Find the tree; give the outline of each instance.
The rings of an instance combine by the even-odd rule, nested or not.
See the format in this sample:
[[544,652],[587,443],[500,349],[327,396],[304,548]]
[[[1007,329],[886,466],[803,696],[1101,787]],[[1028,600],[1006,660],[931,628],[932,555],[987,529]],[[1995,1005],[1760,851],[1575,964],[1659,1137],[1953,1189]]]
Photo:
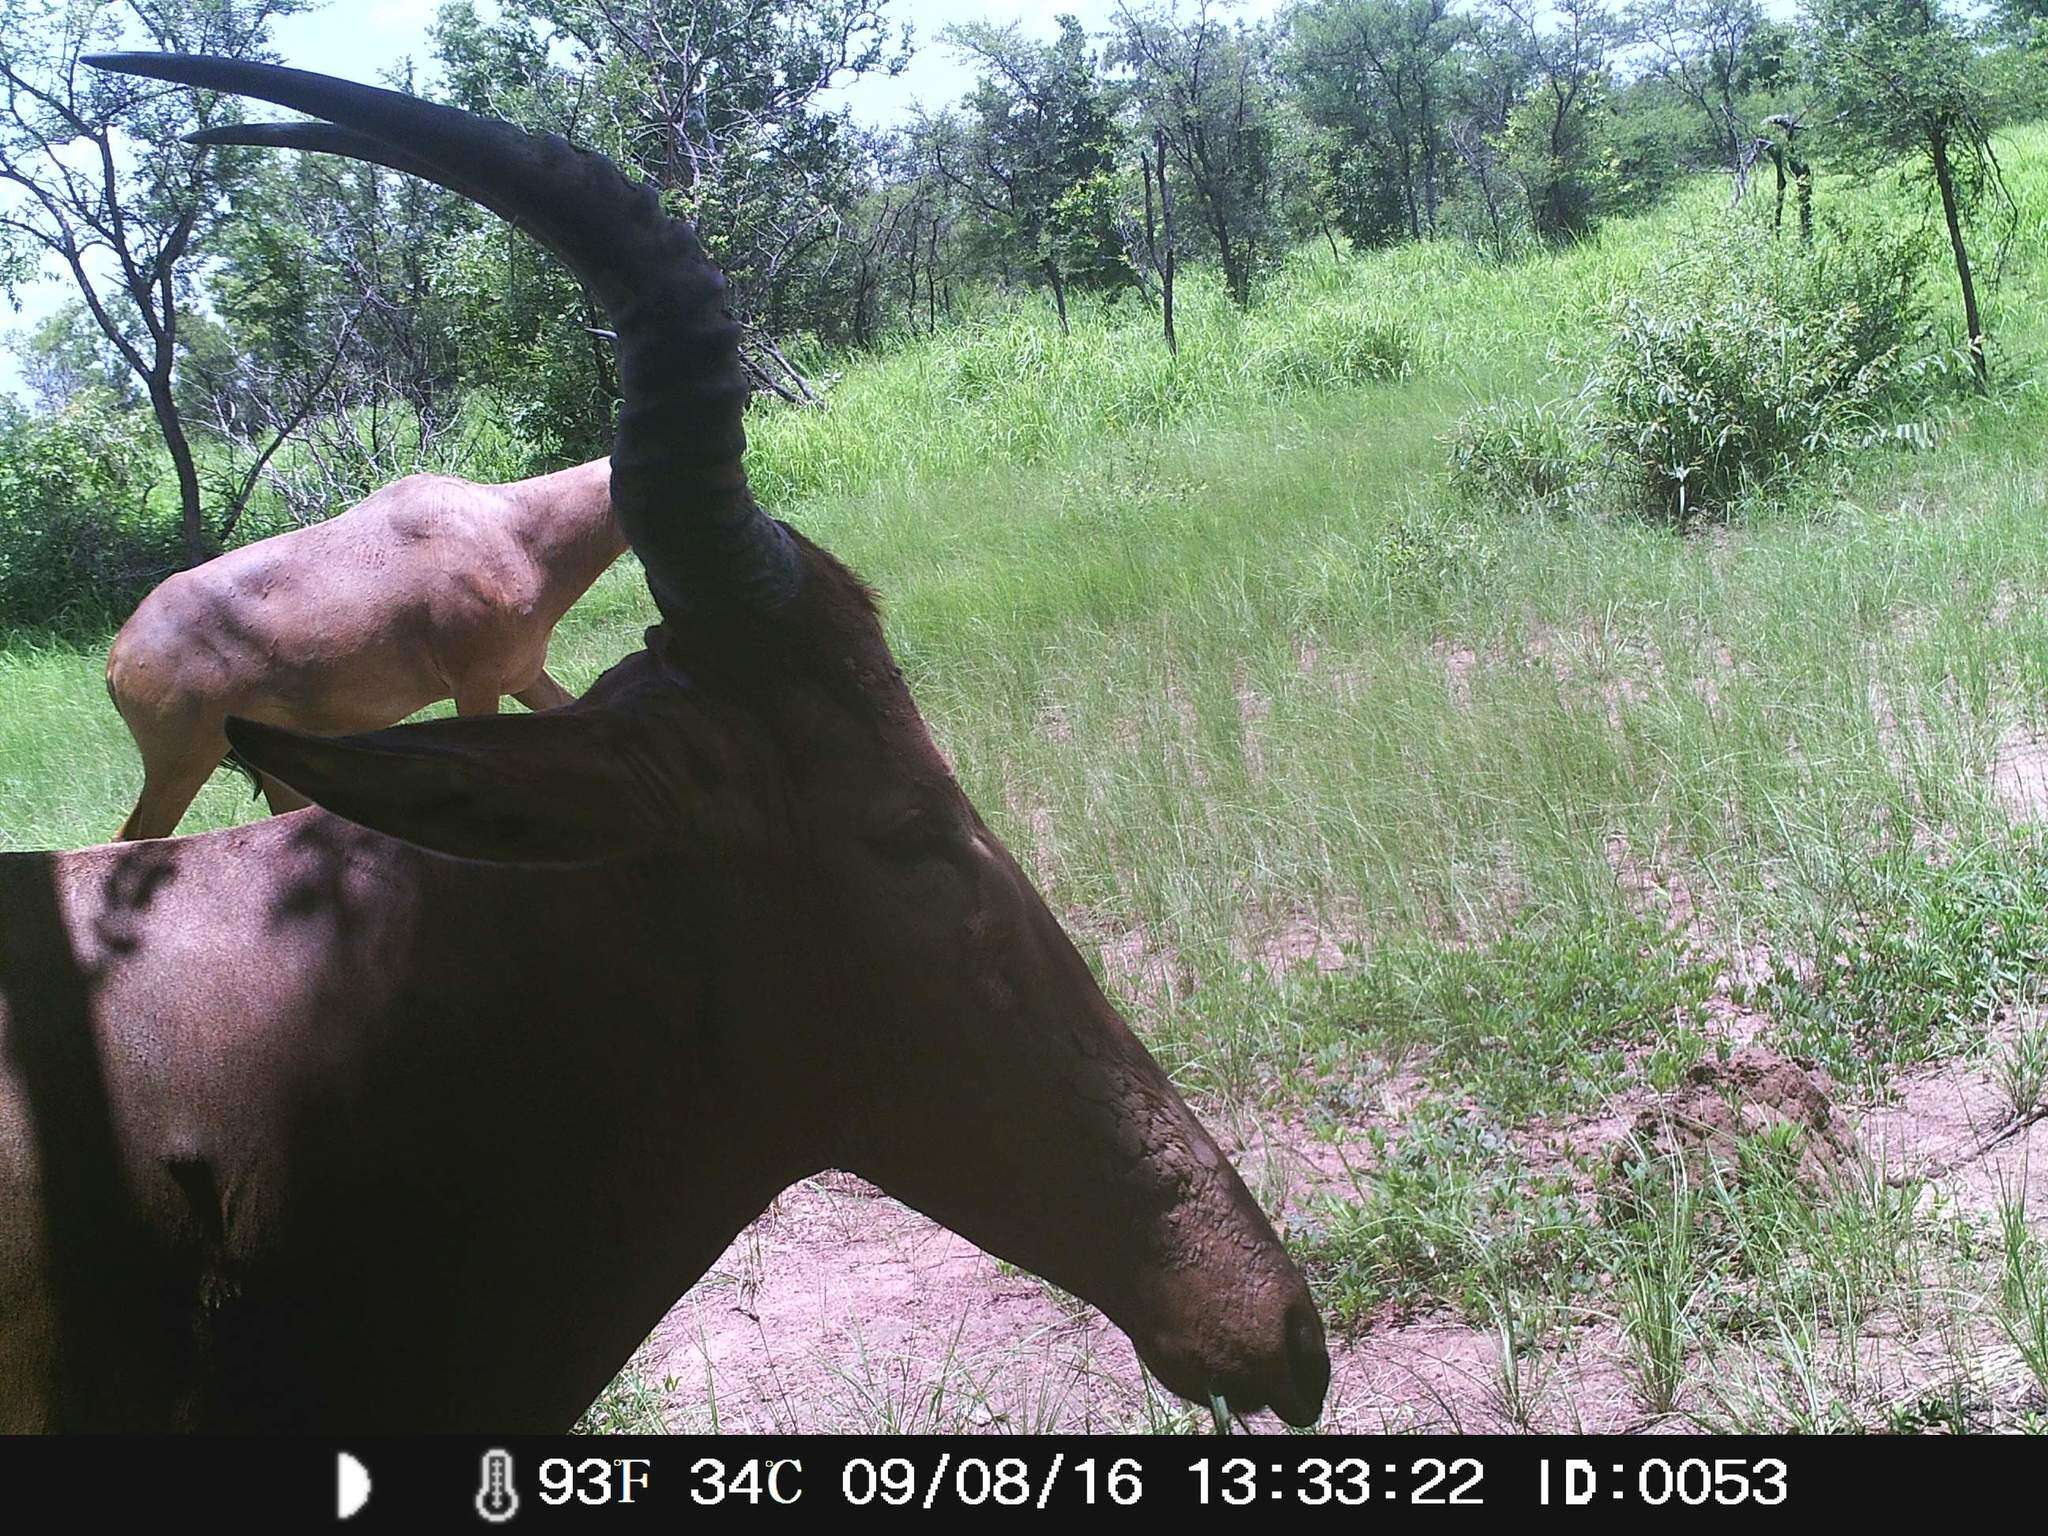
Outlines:
[[694,219],[727,271],[737,311],[749,326],[750,360],[758,382],[802,395],[806,389],[774,338],[832,322],[801,301],[817,287],[818,270],[842,258],[843,216],[871,184],[872,147],[842,109],[827,110],[824,95],[866,75],[896,73],[907,59],[908,35],[890,33],[886,0],[500,0],[486,21],[472,0],[447,0],[432,33],[453,104],[567,136],[607,154],[653,184],[673,209]]
[[1991,11],[1995,26],[2006,35],[2022,42],[2038,42],[2048,29],[2048,0],[1993,0]]
[[1217,0],[1197,0],[1193,15],[1183,20],[1177,0],[1157,0],[1140,10],[1129,0],[1118,0],[1112,23],[1112,59],[1130,68],[1147,136],[1161,134],[1200,224],[1210,236],[1232,300],[1240,309],[1249,306],[1252,280],[1273,254],[1276,232],[1273,217],[1273,88],[1270,33],[1243,24],[1225,25]]
[[[1350,174],[1343,179],[1351,186],[1369,183],[1372,168],[1384,172],[1381,184],[1398,196],[1400,224],[1412,239],[1435,236],[1446,168],[1451,161],[1446,106],[1455,72],[1454,55],[1468,32],[1468,19],[1451,12],[1450,0],[1316,0],[1293,13],[1287,74],[1298,92],[1307,120],[1336,133]],[[1363,244],[1389,222],[1347,199],[1346,231]]]
[[1739,198],[1753,134],[1739,108],[1745,58],[1764,19],[1759,0],[1638,0],[1629,13],[1632,28],[1648,53],[1648,72],[1668,85],[1705,118],[1712,140],[1736,180]]
[[1498,253],[1505,254],[1528,223],[1515,209],[1515,183],[1505,162],[1507,135],[1514,109],[1528,94],[1533,69],[1516,28],[1500,16],[1481,13],[1472,16],[1459,52],[1448,104],[1448,139],[1464,173],[1464,182],[1484,221],[1468,225],[1471,236]]
[[[1145,196],[1144,238],[1146,259],[1159,278],[1164,337],[1170,354],[1177,357],[1177,339],[1174,314],[1174,294],[1177,266],[1173,192],[1169,180],[1169,165],[1165,129],[1155,127],[1151,153],[1142,166]],[[1158,207],[1157,221],[1154,212],[1155,190]]]
[[[337,156],[269,155],[256,158],[233,190],[231,210],[209,247],[213,317],[195,332],[180,385],[188,410],[235,452],[219,458],[219,499],[226,507],[245,506],[257,483],[267,483],[300,523],[324,516],[417,467],[456,414],[457,365],[447,297],[436,291],[439,262],[459,226],[452,199],[430,184]],[[292,455],[275,455],[286,436],[297,442]]]
[[96,396],[125,410],[143,403],[138,382],[125,358],[109,343],[81,299],[64,302],[27,333],[10,338],[26,385],[38,408],[45,413],[57,412],[81,397]]
[[1060,16],[1058,39],[1040,44],[1023,36],[1018,24],[972,23],[948,29],[946,40],[982,72],[966,101],[964,122],[948,114],[921,125],[918,136],[934,172],[984,220],[986,248],[995,265],[1034,274],[1050,287],[1063,333],[1066,329],[1068,284],[1103,287],[1127,280],[1114,229],[1106,220],[1088,216],[1092,204],[1073,195],[1115,164],[1114,102],[1100,77],[1084,31],[1073,16]]
[[1611,174],[1608,162],[1606,107],[1601,98],[1609,56],[1619,41],[1620,29],[1602,0],[1492,0],[1534,79],[1530,94],[1510,114],[1504,145],[1506,165],[1522,183],[1535,233],[1551,241],[1578,237],[1590,231],[1604,210]]
[[0,85],[7,95],[0,117],[0,181],[15,192],[0,208],[0,232],[14,248],[34,248],[61,261],[94,322],[141,385],[177,475],[185,560],[195,564],[210,554],[215,532],[207,528],[198,469],[175,388],[183,325],[193,288],[184,260],[218,223],[221,193],[238,158],[183,145],[183,134],[235,117],[233,100],[96,72],[80,62],[85,53],[127,47],[262,58],[270,20],[302,8],[301,0],[135,0],[111,8],[90,0],[0,0]]
[[877,186],[848,214],[839,244],[840,258],[831,269],[836,307],[845,316],[840,330],[857,346],[870,346],[886,327],[891,296],[901,299],[906,324],[917,327],[920,291],[928,318],[936,312],[940,245],[950,252],[955,218],[952,198],[928,169],[924,147],[900,142],[878,156],[882,172]]
[[1855,153],[1872,160],[1911,156],[1931,174],[1941,205],[1959,285],[1972,369],[1979,390],[1989,387],[1982,321],[1964,226],[1967,214],[1986,194],[2004,195],[1982,92],[1973,72],[1974,43],[1962,24],[1936,0],[1809,0],[1814,82],[1832,110],[1835,135]]

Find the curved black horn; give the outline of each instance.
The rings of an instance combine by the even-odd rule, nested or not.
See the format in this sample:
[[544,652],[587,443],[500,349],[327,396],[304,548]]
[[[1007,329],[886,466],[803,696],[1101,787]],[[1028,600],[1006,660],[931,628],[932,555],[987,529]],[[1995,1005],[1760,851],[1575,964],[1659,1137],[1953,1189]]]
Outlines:
[[237,123],[198,131],[183,136],[186,143],[207,147],[231,146],[280,148],[329,154],[368,162],[440,184],[516,224],[516,213],[496,205],[491,190],[401,148],[347,128],[314,121]]
[[652,189],[629,181],[603,156],[513,126],[400,93],[279,66],[194,55],[124,53],[87,56],[92,66],[268,100],[337,124],[242,125],[194,135],[195,142],[268,144],[347,155],[436,181],[513,222],[564,260],[607,309],[617,333],[623,403],[612,458],[611,496],[623,530],[643,562],[654,597],[665,613],[703,602],[775,608],[795,594],[802,574],[794,541],[753,502],[744,474],[742,414],[750,390],[738,356],[738,328],[726,309],[724,276],[705,254],[693,228],[664,214]]

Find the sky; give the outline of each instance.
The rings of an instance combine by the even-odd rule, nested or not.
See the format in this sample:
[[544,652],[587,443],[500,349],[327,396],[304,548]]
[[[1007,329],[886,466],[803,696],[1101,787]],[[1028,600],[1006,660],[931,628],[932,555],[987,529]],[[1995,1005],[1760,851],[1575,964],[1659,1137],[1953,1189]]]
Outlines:
[[[901,121],[921,107],[935,109],[954,103],[972,87],[973,75],[938,38],[948,25],[982,18],[1019,21],[1029,34],[1050,38],[1057,33],[1056,16],[1075,14],[1091,32],[1100,30],[1115,12],[1114,0],[1060,0],[1050,4],[1016,0],[892,0],[887,9],[893,25],[911,24],[916,48],[908,67],[896,77],[863,79],[824,98],[828,106],[844,103],[856,118],[876,126]],[[408,56],[424,67],[430,62],[429,29],[438,0],[331,0],[319,10],[279,20],[272,29],[277,56],[286,64],[368,82],[378,82],[389,68]],[[23,285],[18,293],[19,309],[11,315],[0,301],[0,341],[10,332],[26,333],[74,294],[71,281],[53,272],[41,281]],[[20,371],[11,346],[0,356],[0,392],[21,394]],[[1254,19],[1274,12],[1280,0],[1243,0],[1236,13]]]
[[[1030,34],[1049,38],[1057,34],[1056,16],[1072,13],[1092,32],[1101,30],[1115,11],[1114,0],[1056,0],[1046,4],[1025,0],[890,0],[887,13],[895,25],[910,23],[918,48],[905,72],[893,79],[867,79],[827,99],[846,103],[855,116],[875,125],[901,120],[919,105],[934,108],[951,104],[971,88],[973,75],[938,40],[947,25],[979,19],[1018,20]],[[321,12],[284,20],[274,29],[277,48],[285,62],[357,79],[374,80],[383,69],[408,53],[424,62],[429,52],[425,33],[436,9],[436,0],[334,0]],[[1235,13],[1252,20],[1278,10],[1280,0],[1242,0]]]

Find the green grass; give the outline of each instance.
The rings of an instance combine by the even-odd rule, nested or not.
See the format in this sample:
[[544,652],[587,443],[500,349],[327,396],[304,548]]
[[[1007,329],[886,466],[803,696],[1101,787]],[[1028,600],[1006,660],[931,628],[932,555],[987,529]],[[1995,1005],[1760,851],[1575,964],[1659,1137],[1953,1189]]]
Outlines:
[[[1641,1406],[1728,1427],[1868,1423],[1852,1379],[1873,1311],[1968,1291],[2018,1339],[2038,1336],[2040,1260],[2008,1245],[2002,1291],[1986,1243],[1884,1182],[1815,1191],[1771,1167],[1726,1188],[1665,1186],[1619,1214],[1591,1193],[1605,1173],[1533,1155],[1527,1135],[1629,1093],[1668,1089],[1713,1049],[1708,1005],[1734,997],[1768,1016],[1767,1039],[1823,1059],[1850,1090],[1882,1093],[1902,1068],[1976,1054],[2048,956],[2048,885],[2036,841],[1996,803],[1994,767],[2014,734],[2048,726],[2048,407],[2036,369],[2048,352],[2048,130],[2028,129],[2002,150],[2023,214],[1990,302],[1994,397],[1946,410],[1922,449],[1872,449],[1738,507],[1725,530],[1684,537],[1605,507],[1482,509],[1450,486],[1448,436],[1475,404],[1554,397],[1628,288],[1726,197],[1706,184],[1577,248],[1503,267],[1444,243],[1348,259],[1303,250],[1240,318],[1204,280],[1187,284],[1180,359],[1166,358],[1142,309],[1078,305],[1071,339],[1031,303],[989,304],[954,327],[846,366],[825,412],[762,411],[750,425],[761,496],[878,586],[897,654],[969,793],[1084,938],[1131,957],[1105,979],[1179,1078],[1212,1106],[1295,1118],[1357,1148],[1353,1185],[1307,1202],[1293,1234],[1340,1326],[1449,1306],[1506,1341],[1500,1398],[1527,1415],[1544,1379],[1530,1350],[1598,1320],[1617,1327]],[[103,646],[16,638],[0,645],[0,848],[80,846],[112,834],[138,781],[132,751],[100,684]],[[635,646],[652,610],[629,562],[603,579],[558,631],[550,666],[573,689]],[[941,1422],[922,1386],[847,1380],[891,1424]],[[257,815],[237,779],[220,774],[186,821],[188,831]],[[592,1410],[591,1425],[646,1422],[646,1384],[624,1383]],[[1932,1400],[1892,1408],[1894,1424],[1981,1419],[1981,1405]],[[1422,1083],[1421,1101],[1388,1118],[1373,1096],[1403,1072]],[[2014,1058],[2011,1092],[2039,1094],[2039,1060]],[[1733,959],[1762,953],[1763,976],[1736,984]],[[1824,181],[1822,199],[1895,195]],[[1928,278],[1946,318],[1938,248]]]
[[1352,1174],[1351,1189],[1315,1201],[1295,1234],[1296,1246],[1339,1329],[1357,1327],[1374,1317],[1395,1318],[1446,1304],[1474,1323],[1484,1323],[1504,1297],[1527,1309],[1533,1296],[1549,1314],[1570,1309],[1574,1292],[1587,1284],[1597,1233],[1567,1171],[1544,1172],[1531,1167],[1516,1146],[1485,1118],[1440,1100],[1424,1103],[1397,1136],[1375,1127],[1362,1148],[1365,1166]]
[[589,1406],[574,1427],[573,1433],[643,1435],[669,1433],[673,1430],[668,1404],[678,1385],[672,1377],[656,1383],[629,1365]]
[[2001,1327],[2042,1394],[2048,1395],[2048,1247],[2029,1225],[2024,1199],[2009,1197],[2001,1203],[1998,1213],[2000,1281],[1997,1313]]
[[[1809,931],[1791,936],[1790,954],[1759,990],[1792,1048],[1823,1063],[1840,1078],[1878,1088],[1896,1068],[1976,1051],[1996,1021],[2037,1000],[2040,974],[2048,963],[2048,864],[2034,839],[2017,839],[2010,848],[1989,842],[1959,849],[1939,861],[1894,846],[1876,849],[1868,866],[1848,870],[1833,894],[1838,904]],[[2039,1070],[2023,1034],[2009,1049],[2015,1099],[2031,1070],[2038,1094]]]

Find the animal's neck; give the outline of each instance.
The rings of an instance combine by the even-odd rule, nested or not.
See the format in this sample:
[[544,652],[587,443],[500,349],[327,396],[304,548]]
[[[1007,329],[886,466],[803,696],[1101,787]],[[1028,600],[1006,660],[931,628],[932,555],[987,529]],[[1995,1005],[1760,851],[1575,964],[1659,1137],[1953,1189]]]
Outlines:
[[520,539],[543,574],[543,607],[557,616],[566,611],[628,547],[611,508],[609,459],[600,459],[574,468],[524,481],[508,488]]
[[[699,891],[641,869],[610,867],[565,874],[496,870],[486,877],[459,863],[409,855],[422,917],[414,954],[460,949],[466,941],[448,915],[461,912],[528,960],[508,962],[485,994],[457,1007],[435,1003],[463,1069],[460,1083],[421,1088],[396,1144],[454,1170],[474,1221],[438,1268],[437,1315],[426,1323],[417,1270],[389,1295],[390,1309],[447,1338],[449,1428],[500,1421],[558,1430],[618,1371],[664,1313],[785,1185],[821,1166],[803,1143],[815,1118],[803,1093],[748,1059],[733,1020],[696,1013],[691,1000],[730,995],[719,979],[724,957],[743,947]],[[434,1116],[488,1128],[474,1143],[488,1164],[463,1170],[463,1138],[437,1144]],[[491,1364],[506,1338],[529,1339],[523,1359]],[[486,1300],[494,1276],[519,1275],[522,1283]],[[385,1080],[430,1082],[407,1061]],[[394,1115],[408,1089],[390,1089],[383,1112]],[[590,914],[565,934],[564,907]],[[384,1330],[396,1339],[413,1323],[391,1319]],[[410,1027],[392,1033],[399,1039],[438,1032]],[[421,1222],[439,1219],[426,1201]],[[382,1245],[404,1254],[403,1238]]]
[[[60,1022],[90,1043],[96,1017],[109,1032],[107,1079],[89,1075],[107,1101],[158,1106],[99,1149],[91,1107],[65,1101],[39,1120],[0,1073],[0,1116],[64,1135],[110,1167],[199,1167],[206,1191],[235,1190],[210,1259],[238,1288],[220,1314],[178,1311],[199,1294],[162,1281],[144,1228],[101,1215],[72,1260],[100,1264],[82,1323],[72,1293],[49,1325],[67,1350],[82,1328],[107,1370],[79,1370],[76,1396],[41,1404],[33,1370],[0,1383],[0,1429],[41,1422],[241,1430],[564,1431],[673,1303],[784,1185],[822,1165],[807,1145],[830,1083],[778,1078],[745,1021],[710,1011],[710,1000],[738,996],[722,968],[747,947],[719,888],[649,865],[546,871],[440,859],[314,812],[185,840],[0,859],[0,1040],[8,1038],[9,982],[38,972],[7,964],[9,943],[47,931],[46,952],[80,957],[51,984]],[[233,1036],[237,1094],[191,1094],[196,1051],[155,1052],[142,1040],[219,1041],[216,1010],[196,993],[145,1003],[198,952],[171,932],[142,947],[99,987],[83,978],[123,919],[114,872],[161,873],[158,917],[205,908],[257,931],[291,904],[294,938],[314,963],[265,968],[237,996],[253,1017],[290,1022]],[[0,1238],[28,1221],[0,1153]],[[148,1218],[189,1224],[191,1207],[138,1207]],[[197,1366],[168,1351],[205,1339]],[[89,893],[60,911],[60,890]]]

